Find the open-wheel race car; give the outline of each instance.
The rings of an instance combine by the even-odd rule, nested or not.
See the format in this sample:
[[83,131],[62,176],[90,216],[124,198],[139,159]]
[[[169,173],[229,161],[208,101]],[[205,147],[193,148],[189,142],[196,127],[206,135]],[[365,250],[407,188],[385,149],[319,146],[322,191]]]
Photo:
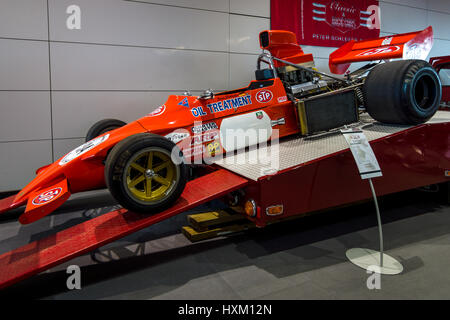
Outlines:
[[[329,66],[332,73],[346,75],[336,76],[323,73],[315,69],[312,55],[304,53],[297,43],[295,34],[287,31],[268,30],[260,33],[260,45],[263,50],[257,61],[256,80],[250,82],[248,87],[217,93],[207,89],[202,96],[182,95],[171,95],[164,104],[146,116],[128,124],[115,120],[103,120],[92,127],[88,134],[88,141],[51,164],[37,170],[37,176],[17,194],[0,201],[0,213],[25,205],[26,209],[18,220],[24,224],[33,222],[55,210],[74,193],[107,187],[115,199],[124,207],[135,212],[152,214],[168,208],[179,198],[188,180],[197,176],[189,170],[194,157],[205,159],[247,147],[251,144],[247,138],[243,143],[230,144],[228,132],[239,129],[253,129],[262,132],[253,143],[267,142],[276,133],[279,138],[297,134],[312,135],[357,122],[362,109],[376,120],[385,123],[414,125],[425,122],[432,117],[438,108],[441,97],[441,83],[435,70],[425,61],[433,42],[432,27],[421,31],[358,42],[351,41],[330,54]],[[373,61],[352,72],[346,72],[352,62]],[[403,60],[388,61],[399,58]]]

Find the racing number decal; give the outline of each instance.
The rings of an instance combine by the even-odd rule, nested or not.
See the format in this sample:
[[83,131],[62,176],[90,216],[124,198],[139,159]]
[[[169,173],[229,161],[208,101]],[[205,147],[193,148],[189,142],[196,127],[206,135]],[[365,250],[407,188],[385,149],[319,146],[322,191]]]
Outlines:
[[32,200],[32,203],[35,205],[42,205],[53,200],[58,197],[61,193],[63,188],[57,187],[44,192],[39,195]]
[[256,100],[261,103],[266,103],[272,100],[273,95],[271,91],[269,90],[261,90],[257,92],[255,98],[256,96]]

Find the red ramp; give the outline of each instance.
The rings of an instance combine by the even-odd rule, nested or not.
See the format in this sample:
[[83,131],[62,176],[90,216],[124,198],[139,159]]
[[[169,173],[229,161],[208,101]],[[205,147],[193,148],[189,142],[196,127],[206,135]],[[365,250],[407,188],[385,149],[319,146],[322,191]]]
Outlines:
[[116,210],[57,233],[51,236],[34,242],[4,254],[0,256],[0,289],[7,287],[15,283],[65,262],[75,257],[83,254],[152,225],[188,210],[213,199],[218,198],[247,184],[249,181],[224,169],[221,169],[196,179],[188,182],[182,195],[174,206],[160,213],[151,216],[130,212],[125,209]]

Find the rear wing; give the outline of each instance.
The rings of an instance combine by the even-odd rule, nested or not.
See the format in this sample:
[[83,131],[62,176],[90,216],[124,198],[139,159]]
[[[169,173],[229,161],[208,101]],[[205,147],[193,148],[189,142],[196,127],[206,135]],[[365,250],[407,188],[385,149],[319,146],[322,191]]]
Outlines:
[[421,31],[395,35],[375,39],[356,42],[350,41],[329,55],[329,65],[330,71],[336,74],[341,74],[345,73],[352,62],[368,61],[390,59],[400,58],[407,59],[420,59],[425,60],[431,49],[433,44],[433,31],[431,26]]

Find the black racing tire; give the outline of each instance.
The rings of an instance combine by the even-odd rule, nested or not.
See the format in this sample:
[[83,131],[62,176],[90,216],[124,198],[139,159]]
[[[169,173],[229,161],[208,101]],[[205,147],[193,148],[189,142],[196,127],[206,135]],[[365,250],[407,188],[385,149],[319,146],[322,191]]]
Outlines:
[[375,67],[369,74],[365,80],[363,87],[364,100],[366,109],[371,117],[380,122],[391,124],[413,125],[423,123],[430,119],[434,115],[438,109],[442,94],[442,90],[440,78],[432,66],[424,60],[401,60],[381,64]]
[[120,120],[114,119],[104,119],[97,122],[92,126],[91,127],[87,133],[85,140],[86,142],[91,140],[100,135],[107,132],[118,128],[126,125],[126,123]]
[[[135,212],[150,214],[158,213],[168,208],[179,198],[185,187],[188,177],[188,169],[182,158],[182,154],[179,148],[171,141],[161,136],[149,133],[140,133],[127,137],[114,146],[108,156],[105,163],[105,178],[106,184],[113,197],[125,208]],[[158,192],[163,195],[157,199],[148,199],[149,195],[146,194],[148,186],[146,181],[150,179],[150,194],[162,189],[158,189],[166,186],[158,183],[155,179],[161,178],[166,174],[165,179],[172,181],[170,186],[165,192]],[[162,173],[160,177],[154,166],[158,164],[158,156],[165,161],[159,163],[160,164],[170,160],[170,161],[165,173],[163,168]],[[152,177],[147,177],[148,166],[146,166],[149,157],[143,159],[145,152],[149,152],[153,153],[151,169],[156,171],[151,173]],[[142,177],[146,179],[132,188],[130,184]],[[144,169],[145,173],[134,168],[135,164],[142,165],[140,169]],[[178,161],[173,161],[171,156],[172,152],[178,156]],[[172,176],[168,173],[172,171]],[[147,196],[146,199],[141,198]]]

